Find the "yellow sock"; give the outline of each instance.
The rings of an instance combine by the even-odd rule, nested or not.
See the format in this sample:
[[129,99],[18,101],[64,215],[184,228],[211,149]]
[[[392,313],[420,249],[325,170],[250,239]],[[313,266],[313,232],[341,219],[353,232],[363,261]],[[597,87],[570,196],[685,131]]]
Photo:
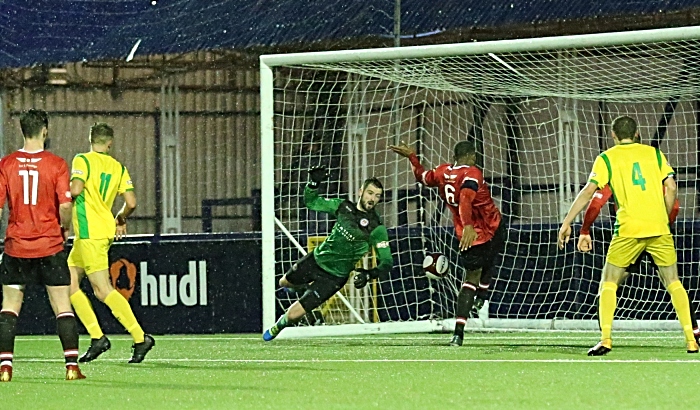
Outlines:
[[104,302],[111,310],[113,314],[132,336],[135,343],[142,343],[144,340],[144,332],[138,323],[128,302],[118,291],[114,290],[108,294],[104,301]]
[[676,281],[668,285],[667,290],[671,294],[672,303],[675,309],[683,330],[685,336],[686,342],[694,341],[688,296],[686,291],[680,281]]
[[90,302],[86,295],[79,289],[77,292],[70,296],[70,300],[75,312],[83,325],[84,325],[89,334],[92,339],[99,339],[104,335],[102,331]]
[[616,307],[616,293],[618,286],[613,282],[604,282],[602,288],[599,300],[599,317],[601,329],[601,342],[610,341],[611,339],[612,324]]

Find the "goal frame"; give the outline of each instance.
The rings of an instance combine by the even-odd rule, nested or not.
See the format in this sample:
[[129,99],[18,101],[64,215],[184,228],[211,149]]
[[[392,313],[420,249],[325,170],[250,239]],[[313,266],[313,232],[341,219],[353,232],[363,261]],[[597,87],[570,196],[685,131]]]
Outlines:
[[[261,167],[262,277],[262,329],[270,328],[275,322],[276,303],[275,298],[275,237],[277,224],[274,205],[275,174],[268,170],[275,169],[274,146],[274,83],[273,68],[278,66],[348,62],[413,59],[420,58],[461,56],[492,53],[552,51],[591,47],[621,46],[640,43],[653,43],[700,39],[700,25],[674,28],[630,31],[480,42],[369,49],[330,51],[264,55],[260,55]],[[455,320],[448,319],[439,321],[392,322],[291,328],[286,329],[281,336],[286,337],[324,335],[328,336],[373,333],[430,332],[450,330]],[[468,320],[468,328],[494,328],[563,329],[597,329],[597,322],[592,320],[520,319]],[[676,330],[680,328],[676,321],[629,320],[615,322],[616,329],[623,330],[647,329],[662,330]]]

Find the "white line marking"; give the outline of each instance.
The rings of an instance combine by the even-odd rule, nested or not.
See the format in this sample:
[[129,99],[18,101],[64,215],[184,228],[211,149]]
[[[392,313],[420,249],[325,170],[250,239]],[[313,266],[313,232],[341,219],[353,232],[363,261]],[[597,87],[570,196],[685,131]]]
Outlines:
[[[465,340],[510,340],[514,342],[521,340],[539,340],[543,341],[574,340],[595,341],[599,336],[599,332],[592,332],[587,336],[577,336],[542,334],[543,335],[524,336],[516,334],[473,334],[465,333]],[[365,335],[351,336],[318,337],[294,339],[296,341],[308,342],[317,340],[321,341],[336,340],[350,341],[367,340],[377,341],[384,340],[404,341],[413,340],[440,340],[451,337],[449,333],[430,336],[416,336],[412,337],[398,336],[393,337]],[[204,336],[200,337],[192,336],[155,336],[158,340],[173,341],[220,341],[243,340],[257,341],[262,340],[261,335],[241,336],[224,336],[218,337]],[[669,332],[665,335],[626,335],[614,336],[614,340],[642,340],[682,338],[682,332]],[[17,341],[29,342],[58,341],[57,336],[26,336],[16,337]],[[110,340],[124,341],[133,340],[127,336],[109,336]],[[288,341],[293,339],[285,339]]]
[[[177,362],[222,363],[308,363],[312,364],[335,363],[654,363],[689,363],[700,364],[700,360],[668,360],[614,359],[610,360],[602,359],[489,359],[202,359],[180,358],[167,359],[161,358],[149,358],[145,362],[156,362],[160,363]],[[34,362],[45,363],[52,362],[63,362],[63,360],[47,359],[19,359],[15,358],[15,363],[28,362]],[[125,362],[128,358],[116,359],[99,358],[100,362]]]

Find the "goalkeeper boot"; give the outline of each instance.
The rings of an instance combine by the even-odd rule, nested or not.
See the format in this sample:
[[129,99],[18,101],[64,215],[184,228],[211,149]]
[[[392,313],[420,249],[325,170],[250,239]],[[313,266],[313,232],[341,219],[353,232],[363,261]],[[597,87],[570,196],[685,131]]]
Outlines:
[[692,330],[694,331],[693,332],[694,338],[697,344],[700,345],[700,329],[696,328]]
[[271,341],[277,337],[277,335],[281,332],[278,330],[276,325],[271,328],[266,330],[263,334],[263,340],[266,341]]
[[470,313],[470,317],[473,318],[479,318],[479,311],[483,308],[485,301],[485,300],[476,296],[473,303]]
[[66,368],[66,373],[65,380],[77,380],[84,379],[87,377],[86,376],[82,374],[78,366],[79,365],[67,365]]
[[144,337],[144,341],[140,343],[136,343],[132,345],[133,352],[131,358],[127,363],[139,363],[143,361],[147,353],[155,346],[155,342],[154,338],[150,335],[146,334]]
[[89,349],[77,360],[81,363],[84,363],[92,361],[98,358],[101,354],[105,352],[111,348],[111,343],[107,337],[103,335],[100,339],[91,339],[91,343]]
[[610,352],[612,348],[610,339],[606,339],[596,344],[595,346],[588,350],[588,356],[601,356],[605,355]]
[[12,378],[12,366],[6,365],[2,365],[4,366],[0,366],[0,382],[10,382]]
[[449,344],[449,346],[451,346],[458,347],[463,345],[463,337],[462,335],[454,334]]
[[687,342],[687,353],[693,354],[694,353],[699,353],[700,350],[697,342],[693,340],[694,341]]

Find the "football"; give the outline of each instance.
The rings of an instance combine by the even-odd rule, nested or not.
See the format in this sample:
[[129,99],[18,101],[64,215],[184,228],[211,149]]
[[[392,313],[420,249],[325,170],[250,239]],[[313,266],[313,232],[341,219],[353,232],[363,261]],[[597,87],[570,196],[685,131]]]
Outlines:
[[447,257],[443,254],[436,252],[427,254],[423,262],[423,266],[425,273],[428,278],[436,280],[444,278],[448,272],[449,263]]

